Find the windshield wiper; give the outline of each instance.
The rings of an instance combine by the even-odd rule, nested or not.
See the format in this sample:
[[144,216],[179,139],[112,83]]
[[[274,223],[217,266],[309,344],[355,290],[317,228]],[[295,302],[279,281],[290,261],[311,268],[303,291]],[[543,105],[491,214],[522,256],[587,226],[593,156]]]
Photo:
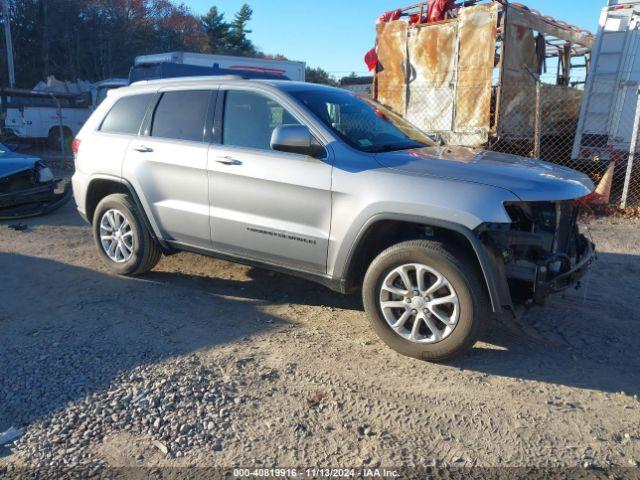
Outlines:
[[424,147],[426,145],[417,142],[412,144],[385,144],[375,148],[369,151],[375,153],[381,153],[394,151],[405,150]]

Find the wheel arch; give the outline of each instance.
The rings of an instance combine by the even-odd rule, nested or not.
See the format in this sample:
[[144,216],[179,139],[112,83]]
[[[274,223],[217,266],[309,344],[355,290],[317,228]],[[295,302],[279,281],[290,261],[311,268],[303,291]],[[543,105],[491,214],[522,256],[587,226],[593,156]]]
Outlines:
[[342,275],[347,291],[352,291],[360,285],[368,264],[380,253],[387,248],[399,242],[421,238],[441,240],[445,243],[453,243],[464,249],[476,262],[495,313],[502,313],[505,308],[512,309],[512,303],[503,267],[494,253],[482,243],[472,230],[456,223],[438,219],[396,214],[381,214],[370,218],[360,230],[347,256]]
[[135,189],[128,181],[123,178],[105,175],[98,175],[91,178],[87,188],[85,203],[85,214],[89,223],[93,224],[93,217],[97,206],[102,199],[109,195],[119,193],[128,194],[133,200],[136,206],[139,210],[146,226],[152,236],[162,247],[163,253],[168,254],[173,253],[173,249],[163,240],[160,234],[156,222],[148,212]]

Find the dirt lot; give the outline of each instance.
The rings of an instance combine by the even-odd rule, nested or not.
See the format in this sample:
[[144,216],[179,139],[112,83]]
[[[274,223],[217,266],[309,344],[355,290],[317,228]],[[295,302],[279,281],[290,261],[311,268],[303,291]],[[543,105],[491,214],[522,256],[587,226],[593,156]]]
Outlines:
[[165,257],[153,273],[141,279],[124,279],[107,274],[95,252],[90,232],[70,204],[57,213],[27,221],[29,229],[19,233],[0,223],[0,433],[12,426],[25,429],[17,444],[0,450],[0,477],[4,467],[53,465],[281,467],[430,466],[637,466],[640,458],[640,225],[638,221],[596,220],[589,225],[601,254],[583,289],[552,300],[545,309],[532,310],[519,322],[493,322],[484,340],[467,357],[443,366],[403,358],[384,346],[370,331],[358,297],[343,297],[314,284],[289,277],[190,254]]

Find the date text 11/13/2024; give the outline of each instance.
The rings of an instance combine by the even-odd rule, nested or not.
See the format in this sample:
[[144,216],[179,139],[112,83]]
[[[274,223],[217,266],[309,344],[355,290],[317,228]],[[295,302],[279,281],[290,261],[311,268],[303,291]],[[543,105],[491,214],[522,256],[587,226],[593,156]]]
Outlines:
[[396,470],[383,469],[375,468],[350,468],[338,469],[326,468],[284,469],[273,468],[271,469],[233,469],[233,476],[236,478],[337,478],[398,478],[401,474]]

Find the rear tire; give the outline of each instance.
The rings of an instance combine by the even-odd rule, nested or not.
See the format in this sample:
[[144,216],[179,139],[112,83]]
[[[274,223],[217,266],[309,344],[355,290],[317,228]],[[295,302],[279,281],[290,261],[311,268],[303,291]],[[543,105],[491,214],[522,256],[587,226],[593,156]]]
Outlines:
[[[371,326],[385,343],[400,354],[433,362],[448,360],[462,355],[472,348],[481,335],[490,316],[489,299],[475,260],[460,250],[449,248],[438,242],[423,240],[417,240],[397,244],[382,252],[369,266],[363,282],[363,301]],[[442,286],[433,291],[437,285]]]
[[120,275],[131,276],[141,275],[150,271],[157,265],[162,255],[162,250],[147,228],[139,211],[128,195],[124,194],[113,194],[102,199],[96,207],[93,219],[93,234],[100,256],[108,268],[113,272]]

